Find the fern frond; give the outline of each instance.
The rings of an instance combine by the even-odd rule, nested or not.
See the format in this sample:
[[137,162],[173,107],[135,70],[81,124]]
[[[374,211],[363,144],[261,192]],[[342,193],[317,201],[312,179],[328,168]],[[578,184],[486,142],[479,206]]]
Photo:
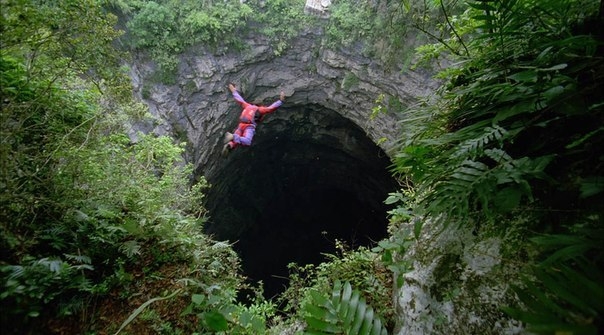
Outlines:
[[513,159],[508,153],[503,150],[499,149],[488,149],[484,150],[484,155],[491,159],[495,162],[499,164],[504,163],[511,162]]
[[23,277],[25,273],[26,268],[23,266],[18,265],[12,266],[14,265],[9,265],[2,269],[7,272],[10,271],[12,272],[8,275],[8,280],[15,280]]
[[135,255],[140,255],[141,253],[141,246],[137,241],[133,240],[129,240],[122,243],[119,248],[120,252],[124,253],[129,259]]
[[79,263],[84,264],[91,264],[92,261],[90,257],[85,255],[78,255],[64,254],[65,258],[69,260],[73,260]]
[[335,281],[330,300],[318,291],[314,290],[310,292],[311,297],[311,301],[304,306],[305,318],[307,324],[307,328],[304,334],[347,334],[370,335],[387,335],[387,331],[380,319],[376,316],[372,307],[368,306],[358,290],[352,288],[348,281],[343,284],[339,281]]
[[529,240],[537,247],[544,252],[545,259],[532,268],[531,274],[526,276],[523,280],[523,287],[513,287],[522,304],[521,308],[505,308],[506,313],[521,321],[527,322],[529,330],[536,333],[545,334],[564,332],[576,334],[596,334],[601,323],[601,316],[604,311],[604,273],[599,265],[603,253],[602,242],[604,231],[595,222],[595,227],[580,228],[576,231],[565,234],[545,235],[534,237]]
[[481,136],[475,138],[471,138],[458,144],[455,150],[452,154],[453,158],[467,157],[470,158],[475,159],[477,155],[485,150],[486,147],[496,141],[500,145],[507,136],[508,132],[503,128],[495,124],[493,127],[485,127]]
[[42,266],[47,268],[52,272],[56,273],[60,273],[64,266],[64,262],[59,259],[55,259],[43,258],[32,263],[32,265],[42,265]]

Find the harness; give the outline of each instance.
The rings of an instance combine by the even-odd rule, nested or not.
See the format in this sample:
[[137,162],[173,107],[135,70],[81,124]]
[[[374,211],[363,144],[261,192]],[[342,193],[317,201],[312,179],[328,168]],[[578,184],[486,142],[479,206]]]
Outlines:
[[259,120],[261,116],[259,112],[258,111],[258,106],[252,105],[250,105],[244,109],[241,114],[239,119],[241,123],[249,124],[253,124],[255,125]]

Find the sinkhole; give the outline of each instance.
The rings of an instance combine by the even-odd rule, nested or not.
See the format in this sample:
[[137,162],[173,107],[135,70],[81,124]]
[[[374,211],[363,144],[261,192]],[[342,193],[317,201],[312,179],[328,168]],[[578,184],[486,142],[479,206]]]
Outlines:
[[353,247],[370,246],[387,236],[387,208],[384,202],[389,192],[397,190],[397,183],[388,171],[390,161],[386,154],[356,125],[336,112],[320,106],[306,105],[281,108],[258,126],[252,146],[237,148],[226,157],[219,158],[217,172],[207,179],[211,185],[205,204],[211,216],[204,229],[217,240],[228,240],[241,257],[243,273],[253,281],[263,281],[266,297],[271,298],[283,291],[288,285],[288,264],[292,262],[302,265],[319,263],[325,260],[323,253],[335,253],[335,239],[340,240]]

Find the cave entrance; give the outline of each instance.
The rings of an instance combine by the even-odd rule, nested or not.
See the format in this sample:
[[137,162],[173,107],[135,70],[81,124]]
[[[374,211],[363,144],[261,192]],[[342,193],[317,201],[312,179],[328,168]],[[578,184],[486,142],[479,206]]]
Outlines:
[[263,280],[266,298],[271,298],[283,291],[288,285],[288,264],[294,262],[302,265],[324,261],[323,253],[335,253],[335,239],[341,240],[351,247],[369,246],[387,236],[387,209],[383,202],[389,193],[397,190],[397,183],[388,171],[390,160],[381,149],[366,136],[363,130],[334,111],[317,106],[282,108],[258,126],[252,147],[239,147],[224,158],[218,171],[209,181],[212,186],[208,192],[206,206],[211,214],[205,230],[217,239],[235,242],[234,247],[241,257],[244,274],[254,281]]

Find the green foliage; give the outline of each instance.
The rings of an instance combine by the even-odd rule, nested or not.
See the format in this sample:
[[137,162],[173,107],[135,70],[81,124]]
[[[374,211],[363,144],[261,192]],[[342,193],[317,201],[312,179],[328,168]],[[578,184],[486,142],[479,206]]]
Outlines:
[[268,0],[254,2],[254,13],[252,19],[258,27],[253,30],[268,38],[272,46],[274,55],[281,55],[289,46],[288,42],[310,26],[316,25],[316,21],[314,16],[306,15],[304,11],[305,0]]
[[116,98],[120,97],[121,101],[128,98],[124,90],[130,87],[130,80],[119,67],[126,56],[116,51],[113,42],[123,33],[114,28],[117,18],[113,15],[105,12],[97,0],[75,0],[44,2],[37,2],[18,0],[4,0],[2,4],[1,20],[2,30],[0,37],[3,55],[10,54],[26,59],[28,76],[48,78],[50,82],[63,81],[76,75],[92,81],[100,88],[112,91]]
[[153,60],[158,64],[161,75],[155,79],[167,84],[180,63],[178,56],[192,46],[197,45],[222,52],[231,49],[240,50],[244,48],[243,39],[253,34],[258,34],[268,38],[273,47],[274,55],[280,55],[287,49],[289,40],[314,21],[316,18],[303,14],[304,0],[278,0],[241,2],[235,0],[218,2],[206,1],[160,1],[144,2],[132,0],[110,1],[110,6],[131,18],[127,22],[129,43],[133,48],[149,52]]
[[508,307],[504,309],[507,313],[528,324],[528,330],[538,334],[547,334],[564,332],[575,334],[597,334],[602,322],[602,315],[604,311],[604,288],[602,284],[604,280],[604,274],[601,268],[593,266],[593,259],[601,259],[604,250],[602,246],[603,232],[595,221],[571,234],[541,235],[531,239],[532,244],[544,257],[534,267],[531,272],[531,276],[526,276],[523,286],[513,287],[522,302],[521,308]]
[[165,297],[159,297],[153,298],[147,301],[137,308],[122,324],[118,330],[115,334],[117,335],[140,314],[144,311],[145,308],[154,302],[172,298],[177,295],[180,291],[178,290]]
[[[412,112],[407,127],[415,126],[416,136],[408,142],[396,157],[395,172],[411,176],[421,196],[424,207],[433,214],[447,213],[448,218],[463,218],[472,213],[479,211],[488,217],[516,209],[522,204],[533,201],[533,185],[544,182],[554,189],[562,184],[566,187],[580,188],[579,179],[556,182],[547,176],[554,173],[561,176],[576,173],[585,179],[597,173],[589,168],[580,171],[570,167],[580,165],[596,167],[598,159],[588,154],[588,148],[598,145],[599,139],[589,135],[590,143],[582,142],[582,147],[569,147],[569,142],[574,143],[589,134],[600,132],[602,112],[601,101],[593,95],[598,76],[582,78],[582,69],[601,66],[601,58],[594,56],[596,40],[585,35],[574,35],[562,24],[569,24],[563,12],[565,7],[556,2],[540,3],[537,8],[532,1],[496,5],[486,16],[482,11],[471,12],[474,22],[487,22],[479,28],[488,32],[468,45],[473,55],[459,72],[447,72],[453,75],[448,85],[442,89],[443,100]],[[551,16],[543,23],[544,11],[560,14],[557,21]],[[507,18],[508,23],[491,23],[490,15],[500,20]],[[552,30],[544,27],[555,24],[560,28]],[[586,14],[593,8],[593,1],[590,6],[585,5]],[[568,97],[577,97],[571,105]],[[535,29],[535,25],[546,25],[541,29]],[[429,125],[419,123],[430,119]],[[576,164],[566,164],[570,160],[575,160]],[[481,6],[488,6],[487,2],[481,2]]]
[[368,306],[358,290],[354,290],[348,281],[343,284],[339,281],[335,281],[330,298],[315,290],[310,291],[311,300],[304,307],[305,322],[307,323],[306,334],[387,334],[387,331],[381,322],[377,315],[375,315],[372,307]]
[[[422,226],[422,221],[414,216],[411,209],[404,206],[411,202],[413,196],[410,191],[403,191],[401,192],[391,193],[384,203],[390,205],[397,204],[398,206],[388,212],[390,221],[389,226],[390,238],[378,242],[377,246],[372,249],[372,252],[379,254],[383,263],[394,275],[396,287],[399,288],[404,284],[404,275],[413,269],[412,262],[403,258],[407,251],[415,242],[419,237]],[[413,226],[409,225],[410,221],[414,221]]]
[[[171,138],[140,134],[133,139],[126,136],[124,126],[144,114],[144,108],[126,98],[131,96],[131,87],[117,80],[122,72],[114,63],[121,58],[110,43],[119,34],[113,30],[114,17],[105,14],[95,2],[65,2],[34,5],[26,1],[2,1],[2,51],[0,59],[0,100],[2,104],[0,155],[0,220],[2,255],[0,262],[0,277],[4,289],[0,297],[3,308],[1,319],[2,329],[13,333],[40,333],[48,319],[59,320],[64,316],[79,315],[86,327],[85,312],[93,298],[103,297],[119,286],[119,298],[129,298],[133,291],[145,286],[140,277],[140,272],[150,275],[169,266],[189,267],[195,281],[207,286],[220,282],[231,292],[236,292],[243,279],[239,274],[239,259],[232,249],[213,242],[201,232],[206,213],[201,204],[206,183],[203,179],[191,186],[192,167],[184,163],[182,156],[184,144],[174,143]],[[14,29],[3,29],[9,23]],[[97,44],[87,45],[93,39]]]
[[352,1],[342,1],[333,3],[330,9],[330,14],[329,23],[325,31],[327,39],[328,45],[332,47],[339,45],[348,47],[352,45],[360,40],[364,40],[370,36],[374,20],[372,19],[373,9],[370,4],[363,2],[360,3]]
[[410,21],[409,25],[426,36],[426,42],[431,41],[435,43],[420,45],[415,49],[417,57],[413,68],[421,66],[432,68],[435,64],[439,64],[439,60],[443,59],[459,57],[470,57],[470,51],[466,44],[475,37],[477,23],[472,17],[471,12],[468,8],[467,4],[460,2],[431,1],[421,6],[412,6],[408,15]]
[[237,47],[241,42],[236,32],[243,30],[252,14],[252,10],[247,4],[234,0],[215,3],[208,1],[191,1],[152,1],[148,2],[134,1],[113,4],[114,8],[124,11],[131,16],[127,23],[130,36],[129,40],[133,48],[146,50],[150,51],[152,57],[159,65],[161,72],[170,73],[176,70],[179,62],[178,56],[184,52],[189,46],[200,44],[211,48],[226,47]]
[[[522,231],[557,233],[533,240],[535,246],[524,245],[526,236],[515,240],[513,248],[527,250],[526,278],[516,291],[522,303],[507,310],[509,314],[527,323],[530,330],[540,333],[562,332],[585,333],[601,333],[601,308],[593,299],[600,299],[602,288],[602,273],[594,270],[602,267],[601,249],[602,235],[598,227],[604,214],[602,210],[602,151],[595,149],[603,146],[604,106],[600,90],[604,71],[603,36],[599,27],[603,24],[598,1],[536,1],[526,0],[508,1],[471,1],[460,17],[446,16],[448,38],[436,38],[441,45],[422,49],[434,55],[446,51],[450,59],[459,61],[458,66],[449,68],[437,76],[445,81],[436,98],[426,99],[410,110],[402,125],[409,136],[402,145],[393,165],[393,172],[409,178],[413,196],[405,198],[394,214],[404,219],[411,209],[415,214],[440,219],[443,224],[456,223],[478,229],[484,224],[496,226],[502,236],[522,225]],[[550,255],[547,259],[533,259],[533,248],[550,247],[538,255]],[[577,282],[589,287],[582,292],[576,291]]]
[[191,302],[187,308],[183,311],[182,315],[195,314],[200,321],[199,330],[204,332],[220,332],[224,331],[230,334],[249,335],[266,333],[266,327],[268,319],[275,315],[276,311],[276,306],[271,302],[265,300],[262,296],[262,291],[258,289],[254,289],[255,295],[253,302],[246,306],[235,301],[235,296],[236,292],[230,290],[221,283],[217,285],[207,286],[201,285],[202,291],[191,295]]
[[[537,332],[564,331],[595,333],[601,324],[602,298],[601,218],[603,125],[601,87],[603,69],[602,40],[593,27],[602,26],[595,0],[504,1],[486,0],[451,6],[443,1],[370,3],[343,0],[334,4],[327,27],[328,47],[368,45],[366,51],[381,55],[383,60],[403,59],[409,51],[404,36],[412,25],[440,43],[422,48],[427,60],[443,52],[462,63],[438,75],[446,81],[437,100],[426,100],[410,111],[403,125],[410,135],[395,160],[394,171],[411,179],[406,191],[392,194],[386,202],[400,205],[390,212],[392,237],[379,243],[371,252],[363,248],[328,256],[328,263],[296,268],[286,295],[289,311],[300,307],[308,318],[308,331],[341,332],[354,326],[384,332],[376,313],[392,324],[391,271],[399,287],[411,264],[400,260],[423,228],[419,216],[426,214],[454,223],[511,222],[518,213],[530,218],[530,229],[556,232],[569,225],[569,231],[532,240],[536,247],[546,247],[537,266],[527,266],[526,285],[515,289],[523,304],[507,311]],[[183,314],[197,317],[199,331],[247,334],[265,333],[267,321],[275,315],[275,306],[257,297],[248,307],[235,302],[242,285],[238,258],[229,245],[214,242],[201,233],[206,211],[201,206],[205,181],[190,186],[191,167],[182,161],[183,145],[168,138],[140,134],[129,138],[122,127],[133,116],[142,116],[144,108],[128,101],[131,91],[119,65],[124,56],[114,50],[116,17],[103,10],[97,1],[36,2],[4,0],[1,13],[0,96],[2,107],[0,154],[0,203],[2,303],[2,328],[16,332],[39,332],[43,327],[35,321],[79,313],[92,297],[105,295],[117,286],[123,299],[146,284],[133,273],[151,275],[176,263],[189,268],[182,280],[191,302]],[[260,2],[162,1],[148,2],[121,0],[108,2],[127,16],[131,47],[148,51],[166,74],[178,67],[178,54],[196,44],[224,50],[239,46],[249,26],[271,40],[277,55],[286,50],[288,40],[308,25],[301,0],[273,0]],[[125,326],[144,316],[160,318],[147,307],[170,299],[154,298],[125,320]],[[397,101],[388,100],[388,109],[403,109]],[[347,77],[343,85],[350,89],[355,83],[355,77]],[[179,332],[157,319],[162,330]],[[435,30],[427,27],[431,22],[442,22]],[[578,292],[571,283],[586,288]]]
[[[11,140],[2,142],[2,209],[0,213],[3,245],[2,276],[6,290],[0,299],[10,312],[3,313],[2,324],[21,329],[27,324],[35,326],[30,318],[70,315],[84,308],[85,295],[106,293],[112,285],[126,285],[133,279],[126,269],[155,250],[152,245],[159,242],[173,250],[165,262],[191,260],[194,251],[207,245],[198,232],[205,212],[200,206],[204,181],[189,187],[190,166],[182,164],[182,146],[175,146],[169,138],[140,135],[138,143],[133,143],[124,135],[104,135],[104,130],[115,129],[114,122],[122,120],[103,119],[100,115],[99,95],[85,89],[70,91],[27,76],[17,60],[5,57],[0,60],[2,69],[3,137]],[[227,275],[237,269],[229,262]]]
[[5,306],[10,306],[14,308],[10,313],[14,315],[25,315],[25,319],[35,318],[41,315],[46,305],[61,296],[72,296],[71,301],[65,301],[58,309],[59,316],[69,315],[75,312],[74,307],[77,299],[81,299],[81,293],[90,293],[92,284],[87,277],[87,271],[92,271],[93,267],[89,265],[91,261],[88,257],[79,257],[66,255],[66,260],[45,258],[39,259],[33,259],[33,257],[27,257],[23,259],[23,265],[8,265],[0,266],[0,271],[6,279],[0,299],[4,301]]
[[358,85],[360,81],[360,80],[354,73],[350,72],[348,72],[342,80],[342,82],[341,86],[344,90],[348,91],[353,87]]
[[[436,44],[432,46],[434,50],[431,55],[435,56],[444,49],[443,43],[448,41],[448,47],[458,54],[457,48],[463,44],[459,38],[450,34],[450,26],[458,27],[463,24],[462,6],[461,2],[421,1],[387,1],[367,2],[351,0],[333,2],[330,8],[330,15],[325,31],[325,45],[331,48],[346,47],[353,47],[380,61],[387,66],[406,69],[411,62],[415,46],[425,40],[427,36],[442,43]],[[450,14],[453,18],[449,24],[445,23],[446,14]],[[413,29],[420,30],[424,34],[413,34]]]
[[355,250],[348,250],[340,241],[336,241],[336,246],[342,253],[337,255],[326,255],[326,261],[316,265],[309,264],[304,266],[290,264],[290,282],[288,288],[280,297],[281,303],[285,304],[284,312],[295,312],[301,318],[305,318],[302,312],[307,306],[317,303],[313,299],[313,292],[321,292],[320,294],[327,295],[332,293],[331,283],[338,281],[345,281],[357,288],[365,301],[374,306],[376,313],[384,318],[386,327],[394,327],[394,310],[391,299],[392,275],[382,262],[379,254],[362,247]]

